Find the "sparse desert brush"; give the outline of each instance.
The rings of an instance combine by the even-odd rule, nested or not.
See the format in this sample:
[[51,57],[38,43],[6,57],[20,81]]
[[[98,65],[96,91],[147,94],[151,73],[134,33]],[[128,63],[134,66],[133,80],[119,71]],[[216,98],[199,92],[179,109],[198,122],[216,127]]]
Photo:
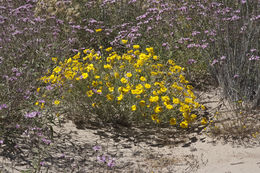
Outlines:
[[212,116],[213,120],[209,122],[209,131],[212,136],[215,137],[219,138],[223,138],[229,141],[231,140],[234,142],[240,142],[244,143],[248,140],[252,138],[255,138],[259,136],[260,129],[259,120],[257,117],[259,116],[259,112],[254,110],[246,109],[242,100],[237,101],[234,103],[229,104],[227,100],[219,103],[222,105],[222,109],[218,109],[211,115],[215,114]]
[[[99,121],[126,124],[131,124],[131,122],[140,123],[151,120],[157,123],[167,123],[185,128],[200,119],[202,124],[207,124],[207,119],[198,116],[199,110],[206,108],[204,106],[195,101],[196,97],[193,92],[193,88],[185,78],[183,68],[175,64],[171,58],[166,64],[162,64],[159,56],[156,55],[152,47],[147,47],[144,52],[139,45],[133,45],[131,49],[127,49],[125,53],[119,54],[114,51],[112,47],[102,48],[98,51],[91,49],[85,49],[82,53],[78,52],[75,56],[69,58],[64,61],[59,61],[55,57],[54,59],[57,63],[56,67],[50,70],[51,71],[40,79],[47,85],[53,87],[55,92],[59,93],[56,98],[56,102],[52,99],[53,92],[46,90],[44,94],[49,98],[49,103],[54,105],[61,106],[69,112],[68,117],[82,118],[86,121],[94,118]],[[126,43],[126,40],[121,41]]]
[[[44,113],[39,107],[35,106],[35,102],[38,96],[37,95],[36,89],[39,83],[36,79],[42,75],[45,71],[47,66],[51,65],[47,58],[52,54],[59,55],[66,52],[63,48],[62,44],[65,44],[64,37],[59,32],[60,21],[54,18],[50,19],[46,19],[42,17],[35,17],[33,12],[35,5],[35,1],[12,1],[2,0],[0,7],[0,141],[2,141],[1,150],[1,154],[6,154],[11,157],[17,156],[18,158],[21,149],[19,144],[27,144],[27,147],[36,148],[41,146],[35,146],[35,140],[31,141],[36,136],[42,143],[41,138],[46,138],[45,133],[50,133],[48,131],[49,121],[45,118]],[[41,129],[41,136],[34,135],[34,137],[30,136],[27,132],[32,131],[36,133],[35,129]],[[44,106],[44,99],[41,99],[38,104]],[[58,43],[58,40],[63,37],[62,42]],[[55,49],[59,46],[59,50]]]
[[224,95],[233,103],[242,100],[244,105],[248,106],[251,109],[255,109],[260,106],[260,55],[259,51],[260,47],[260,33],[259,24],[260,14],[259,9],[260,5],[260,1],[256,1],[252,0],[248,1],[243,0],[235,3],[231,3],[227,1],[218,4],[222,9],[219,13],[211,14],[212,18],[217,18],[214,28],[216,34],[214,39],[215,41],[214,49],[209,50],[209,54],[214,58],[211,62],[212,75],[216,77],[220,86],[224,89]]

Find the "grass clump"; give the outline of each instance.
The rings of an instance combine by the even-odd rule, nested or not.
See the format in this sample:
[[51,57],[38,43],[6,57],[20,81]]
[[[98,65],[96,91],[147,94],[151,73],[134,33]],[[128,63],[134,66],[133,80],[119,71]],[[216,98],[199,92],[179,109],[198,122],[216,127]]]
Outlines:
[[[192,90],[193,88],[185,78],[184,73],[184,68],[176,65],[172,59],[168,60],[167,64],[162,64],[159,56],[155,55],[153,47],[147,47],[146,51],[142,51],[139,45],[133,45],[133,49],[128,49],[121,55],[114,51],[112,47],[104,48],[101,47],[100,52],[93,49],[85,49],[82,54],[80,52],[74,56],[69,58],[64,61],[60,61],[52,71],[41,78],[46,84],[55,87],[55,90],[62,96],[54,102],[50,99],[55,105],[64,104],[63,107],[70,113],[69,116],[74,116],[86,120],[93,118],[106,122],[110,122],[124,124],[131,124],[131,122],[146,122],[151,120],[157,123],[168,123],[186,128],[195,121],[199,117],[197,114],[200,109],[205,109],[204,106],[195,101],[196,97]],[[202,124],[206,124],[207,120],[202,118]],[[48,90],[44,95],[51,95]]]

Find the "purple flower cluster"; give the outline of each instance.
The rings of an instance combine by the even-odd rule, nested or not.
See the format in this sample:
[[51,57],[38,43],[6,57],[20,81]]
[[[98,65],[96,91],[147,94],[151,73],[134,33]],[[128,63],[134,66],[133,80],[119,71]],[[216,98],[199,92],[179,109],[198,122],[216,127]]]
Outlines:
[[102,155],[101,156],[97,156],[97,160],[102,163],[106,163],[108,167],[112,168],[113,167],[115,166],[115,158],[111,158],[110,156]]
[[93,149],[94,151],[98,151],[102,149],[102,147],[100,146],[94,146]]
[[33,118],[40,115],[40,112],[34,111],[35,112],[31,112],[24,115],[26,118]]
[[1,106],[0,104],[0,110],[8,108],[7,107],[7,105],[6,104],[2,104]]
[[51,142],[51,140],[44,138],[42,140],[45,144],[49,145]]
[[[113,167],[115,166],[115,158],[111,158],[111,156],[102,154],[103,155],[98,155],[97,157],[97,161],[98,161],[102,163],[106,163],[108,167],[112,168]],[[99,151],[103,148],[102,147],[97,145],[98,146],[94,146],[93,149],[95,152]]]

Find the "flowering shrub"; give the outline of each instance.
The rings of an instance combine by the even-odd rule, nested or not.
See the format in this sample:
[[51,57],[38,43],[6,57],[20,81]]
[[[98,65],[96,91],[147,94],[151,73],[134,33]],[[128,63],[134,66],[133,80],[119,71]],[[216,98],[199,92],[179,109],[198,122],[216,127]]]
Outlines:
[[[45,19],[43,16],[39,17],[35,17],[33,12],[35,5],[35,0],[17,1],[2,0],[0,7],[0,139],[3,143],[0,152],[4,151],[10,156],[17,156],[18,158],[20,148],[19,144],[23,144],[27,143],[31,148],[40,147],[30,140],[32,140],[31,136],[24,141],[22,139],[25,132],[35,128],[45,129],[44,130],[43,135],[38,136],[39,140],[46,137],[44,133],[48,133],[49,120],[45,116],[46,111],[42,113],[42,109],[35,106],[35,101],[38,96],[37,88],[38,82],[36,79],[46,71],[46,67],[51,66],[50,62],[47,57],[54,55],[60,55],[68,53],[67,49],[68,44],[63,40],[65,36],[58,31],[62,21],[53,18]],[[43,108],[44,106],[44,98],[37,103]],[[57,41],[62,39],[62,42]]]
[[[82,55],[80,52],[74,56],[58,63],[51,73],[41,78],[48,86],[55,87],[57,91],[61,94],[61,98],[54,101],[50,99],[51,102],[56,105],[63,104],[65,109],[70,110],[70,117],[79,114],[88,120],[94,117],[104,121],[119,123],[126,123],[150,119],[158,123],[163,122],[168,122],[172,125],[179,125],[183,128],[187,128],[189,124],[195,121],[198,116],[194,113],[197,110],[206,108],[195,101],[196,97],[192,91],[193,88],[185,78],[184,73],[184,68],[176,65],[172,59],[168,60],[167,64],[162,64],[160,58],[154,52],[153,47],[147,47],[145,52],[142,52],[139,45],[133,45],[133,49],[127,50],[121,55],[114,51],[112,47],[104,49],[101,47],[100,52],[93,49],[85,49]],[[45,95],[50,95],[53,93],[46,90]],[[208,123],[204,117],[201,124]],[[127,42],[125,39],[121,42]]]
[[[148,45],[153,47],[166,63],[168,58],[174,56],[177,63],[187,69],[187,79],[199,86],[201,80],[207,83],[213,79],[225,89],[225,95],[235,101],[242,98],[246,101],[253,102],[255,108],[259,104],[260,100],[259,78],[259,31],[258,27],[259,19],[259,1],[253,0],[237,0],[232,3],[228,1],[211,0],[209,1],[180,1],[158,0],[128,1],[119,0],[111,1],[104,0],[76,1],[60,1],[56,0],[50,1],[42,0],[37,2],[36,14],[55,15],[69,24],[64,31],[71,32],[77,36],[77,46],[81,47],[85,46],[97,48],[97,43],[108,46],[112,45],[116,51],[121,49],[121,39],[128,39],[130,44],[137,42],[143,46]],[[94,32],[96,28],[102,28],[103,32],[98,34]],[[245,76],[249,76],[250,80],[244,80]],[[220,57],[226,57],[225,61]]]
[[211,61],[210,66],[212,70],[212,74],[216,77],[220,85],[224,89],[224,93],[233,103],[241,100],[248,106],[252,109],[260,106],[260,50],[260,30],[258,26],[260,23],[260,15],[259,11],[260,1],[248,0],[250,1],[240,0],[235,3],[226,2],[220,3],[216,3],[218,11],[213,14],[209,14],[210,19],[214,17],[215,25],[211,26],[215,29],[214,48],[208,51],[213,58]]

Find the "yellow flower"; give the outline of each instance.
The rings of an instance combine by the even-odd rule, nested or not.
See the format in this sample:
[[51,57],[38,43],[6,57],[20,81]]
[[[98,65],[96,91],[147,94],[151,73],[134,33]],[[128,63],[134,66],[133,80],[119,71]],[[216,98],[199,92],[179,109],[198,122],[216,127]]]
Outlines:
[[142,60],[147,60],[148,58],[148,56],[146,54],[142,53],[139,55],[139,59]]
[[154,108],[155,113],[160,113],[162,111],[162,107],[158,106],[156,106],[155,110]]
[[155,82],[154,85],[155,86],[160,85],[160,83],[159,82]]
[[189,104],[189,103],[193,103],[193,100],[190,98],[185,98],[185,102]]
[[104,67],[106,69],[112,69],[112,66],[108,64],[105,64]]
[[39,105],[39,104],[38,100],[36,103],[35,101],[35,105]]
[[127,52],[128,54],[132,54],[133,52],[133,50],[128,50]]
[[154,94],[152,95],[157,95],[159,94],[155,91],[151,92]]
[[138,103],[142,106],[145,106],[145,102],[146,101],[142,100]]
[[88,90],[90,91],[87,91],[87,96],[90,97],[94,94],[92,90]]
[[118,92],[121,92],[123,88],[124,87],[118,87]]
[[76,54],[73,58],[74,59],[79,59],[80,57],[80,53]]
[[114,73],[115,78],[119,78],[119,73],[117,72]]
[[163,87],[161,88],[160,89],[161,92],[166,92],[167,90],[167,88],[165,87]]
[[95,69],[93,64],[89,64],[86,68],[88,72],[92,70],[93,72]]
[[206,125],[208,123],[206,118],[204,116],[201,121],[202,126],[203,125]]
[[77,81],[81,79],[82,78],[78,77],[74,79],[78,80]]
[[159,96],[160,94],[161,96],[162,92],[161,90],[157,90],[156,92]]
[[97,75],[96,74],[95,79],[99,79],[101,77]]
[[83,73],[82,76],[83,79],[86,79],[88,77],[88,73]]
[[177,98],[174,98],[173,96],[173,103],[175,104],[179,104],[180,102],[181,101]]
[[134,105],[131,107],[132,111],[135,111],[136,109],[136,105]]
[[114,87],[109,87],[109,91],[112,92],[114,91]]
[[54,103],[55,105],[59,105],[60,103],[60,101],[59,100],[55,100]]
[[114,99],[114,96],[110,94],[108,94],[107,93],[106,98],[111,101]]
[[52,57],[52,61],[56,63],[57,62],[57,58],[56,57]]
[[143,86],[145,86],[145,88],[150,89],[151,87],[151,85],[147,83]]
[[124,88],[123,87],[122,91],[124,94],[129,92],[130,88],[128,87]]
[[185,120],[188,120],[190,118],[188,113],[187,112],[183,112],[182,114]]
[[136,72],[141,73],[143,71],[140,69],[136,69]]
[[69,58],[66,63],[68,64],[72,62],[72,60],[73,59]]
[[194,89],[193,88],[193,86],[189,85],[187,85],[187,89],[190,90]]
[[163,96],[161,97],[162,101],[167,102],[171,101],[170,100],[169,96]]
[[129,73],[129,72],[125,75],[130,78],[131,76],[132,78],[132,73]]
[[135,49],[139,49],[141,47],[138,45],[133,45],[134,50]]
[[196,119],[197,117],[197,115],[196,114],[192,114],[191,117],[191,119]]
[[179,78],[181,83],[188,83],[188,82],[182,74],[180,74]]
[[157,96],[150,96],[149,101],[152,102],[157,102],[159,99],[159,97]]
[[127,44],[128,40],[123,40],[125,39],[121,40],[123,44]]
[[153,56],[153,58],[154,60],[158,60],[159,59],[158,56]]
[[166,108],[170,110],[173,109],[173,105],[168,104],[167,106],[166,104]]
[[138,99],[142,97],[140,95],[136,95],[137,100]]
[[120,81],[125,84],[126,83],[128,82],[127,79],[123,77],[123,79],[122,77]]
[[200,105],[198,102],[194,102],[195,109],[196,107],[197,109]]
[[92,84],[93,87],[95,87],[99,84],[98,83],[97,81],[93,81]]
[[101,28],[99,29],[94,30],[97,32],[101,32],[103,30]]
[[171,118],[170,121],[170,125],[176,125],[176,119],[175,118]]
[[41,88],[39,88],[41,87],[37,88],[37,92],[39,93]]
[[204,110],[206,109],[204,105],[201,105],[201,109]]
[[44,107],[44,103],[41,104],[41,109],[45,108]]
[[153,53],[154,51],[153,47],[148,47],[150,48],[146,48],[146,51],[149,53]]
[[179,107],[180,112],[190,112],[190,106],[185,104],[182,104],[180,108]]
[[57,66],[57,67],[53,69],[53,72],[58,73],[61,71],[61,67]]
[[105,49],[108,53],[109,52],[112,50],[112,47],[109,47]]
[[135,95],[136,94],[138,94],[138,90],[136,88],[135,90],[133,89],[132,88],[131,93]]
[[96,103],[92,103],[92,107],[96,107]]
[[140,79],[142,81],[146,81],[146,78],[143,76],[141,76]]
[[121,101],[123,98],[123,94],[120,94],[117,98],[118,101]]
[[189,127],[188,126],[188,122],[186,120],[184,121],[183,121],[180,123],[180,127],[185,128]]
[[101,91],[100,89],[96,91],[99,95],[100,94],[102,93],[102,89]]
[[158,119],[158,116],[156,114],[152,114],[151,117],[152,120],[154,121]]
[[151,74],[153,76],[157,75],[159,73],[152,71]]

